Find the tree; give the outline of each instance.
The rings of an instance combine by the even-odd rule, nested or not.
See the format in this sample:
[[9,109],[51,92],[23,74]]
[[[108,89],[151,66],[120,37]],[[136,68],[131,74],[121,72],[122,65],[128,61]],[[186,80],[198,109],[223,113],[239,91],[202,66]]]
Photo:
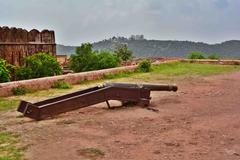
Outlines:
[[70,60],[69,67],[75,72],[79,72],[95,70],[109,68],[117,67],[120,61],[117,55],[109,51],[93,51],[92,48],[92,44],[88,43],[84,43],[79,47],[76,48],[76,54],[71,55]]
[[124,61],[129,60],[133,58],[133,53],[132,51],[128,49],[128,45],[123,43],[120,43],[116,45],[115,49],[114,53],[115,52],[120,59]]
[[38,78],[42,77],[58,75],[62,73],[62,69],[61,69],[60,65],[54,57],[46,53],[39,52],[41,53],[34,54],[30,56],[25,59],[26,61],[26,68],[29,68],[27,69],[22,69],[22,73],[23,72],[31,73],[32,75],[31,79],[32,78]]
[[115,54],[109,51],[105,50],[101,51],[97,54],[98,63],[97,63],[98,65],[98,69],[102,69],[111,68],[115,67],[119,65],[120,61],[119,57]]
[[0,83],[5,82],[11,81],[10,80],[10,73],[8,69],[7,70],[7,65],[5,60],[1,59],[0,60]]

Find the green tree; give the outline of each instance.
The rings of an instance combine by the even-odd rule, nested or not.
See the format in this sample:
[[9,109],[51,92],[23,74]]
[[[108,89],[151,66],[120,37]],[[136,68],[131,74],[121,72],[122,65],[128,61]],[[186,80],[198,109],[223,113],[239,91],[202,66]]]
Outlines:
[[27,72],[32,74],[32,78],[38,78],[42,77],[58,75],[62,73],[62,69],[61,69],[60,65],[54,57],[46,53],[40,53],[34,54],[26,58],[26,67],[30,69],[31,70],[26,69],[22,69],[23,72]]
[[104,50],[102,51],[100,51],[97,55],[97,64],[98,69],[103,69],[117,67],[119,65],[120,61],[119,57],[115,54],[110,51]]
[[129,51],[128,45],[123,43],[118,43],[120,44],[117,44],[114,51],[120,59],[124,61],[129,60],[133,58],[133,53],[130,49]]
[[10,73],[8,69],[7,68],[7,64],[5,60],[1,59],[0,60],[0,83],[5,82],[11,81],[10,80]]
[[100,52],[94,51],[92,49],[92,44],[88,43],[84,43],[79,47],[76,48],[76,54],[71,55],[70,60],[69,67],[75,72],[79,72],[95,70],[109,68],[115,67],[119,64],[120,60],[119,59],[116,55],[109,51],[98,51]]

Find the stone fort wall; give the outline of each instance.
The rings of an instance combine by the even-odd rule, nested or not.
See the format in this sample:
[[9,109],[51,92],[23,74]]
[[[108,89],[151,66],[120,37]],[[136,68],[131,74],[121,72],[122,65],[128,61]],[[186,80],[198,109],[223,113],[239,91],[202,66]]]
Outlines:
[[14,28],[16,27],[11,28],[7,27],[0,27],[0,58],[4,59],[9,63],[18,66],[20,66],[24,65],[24,59],[25,57],[33,54],[39,52],[46,52],[54,56],[56,56],[56,49],[55,36],[54,31],[45,30],[41,31],[41,32],[35,29],[28,31],[24,29],[20,28]]

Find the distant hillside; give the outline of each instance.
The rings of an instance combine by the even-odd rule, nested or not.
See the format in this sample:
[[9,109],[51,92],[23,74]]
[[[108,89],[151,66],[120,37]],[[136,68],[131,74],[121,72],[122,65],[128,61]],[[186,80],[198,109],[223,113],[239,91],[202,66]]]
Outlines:
[[[93,44],[95,50],[109,49],[113,49],[116,43],[127,43],[129,47],[134,53],[135,57],[148,57],[152,56],[157,57],[186,57],[186,53],[187,54],[194,51],[198,51],[208,53],[216,53],[222,56],[223,57],[240,57],[240,40],[234,40],[228,41],[218,44],[210,44],[198,42],[184,41],[167,41],[155,40],[137,39],[139,40],[133,39],[129,39],[122,37],[117,38],[113,37],[113,38],[94,43]],[[57,45],[57,53],[60,54],[67,54],[69,55],[74,53],[75,51],[75,47],[73,46],[69,46]]]

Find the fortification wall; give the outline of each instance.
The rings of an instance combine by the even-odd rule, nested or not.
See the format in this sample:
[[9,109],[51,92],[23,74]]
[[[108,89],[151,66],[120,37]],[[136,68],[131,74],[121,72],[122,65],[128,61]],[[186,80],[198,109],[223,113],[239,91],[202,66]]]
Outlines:
[[34,29],[30,31],[24,30],[26,29],[18,28],[0,27],[0,58],[4,59],[9,63],[18,66],[24,65],[24,61],[23,61],[25,57],[33,54],[39,52],[45,52],[50,54],[54,56],[56,55],[56,51],[55,36],[54,31],[44,30],[40,32],[38,30]]

